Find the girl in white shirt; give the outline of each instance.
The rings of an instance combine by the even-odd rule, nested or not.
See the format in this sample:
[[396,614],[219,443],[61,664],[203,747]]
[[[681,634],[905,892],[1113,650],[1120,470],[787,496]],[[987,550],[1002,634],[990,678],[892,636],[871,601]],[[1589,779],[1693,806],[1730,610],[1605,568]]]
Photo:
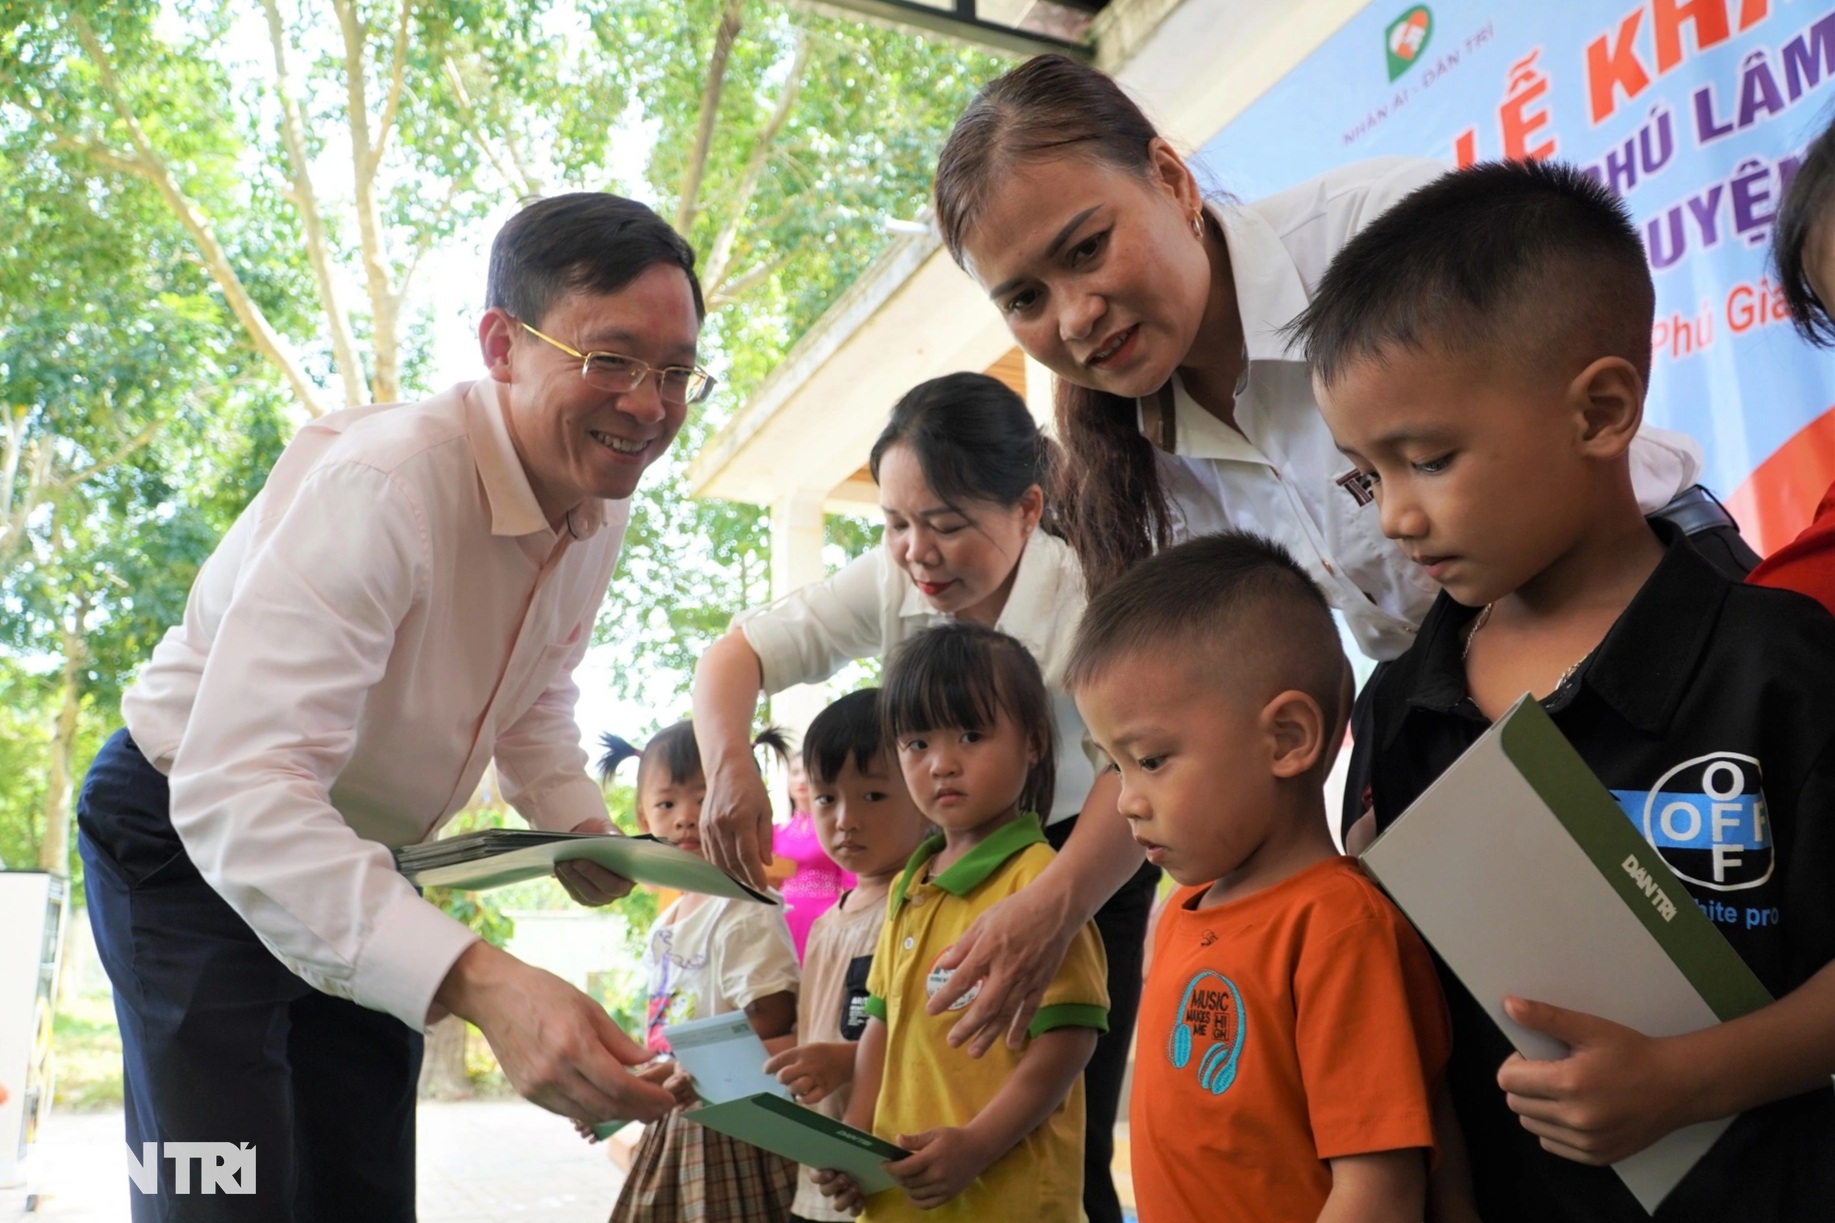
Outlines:
[[[644,1042],[654,1054],[669,1054],[664,1027],[740,1009],[771,1053],[792,1047],[799,976],[794,946],[781,907],[688,893],[663,910],[652,927],[645,958],[648,992]],[[717,1219],[743,1223],[786,1223],[797,1183],[794,1163],[686,1120],[679,1109],[646,1129],[612,1216],[613,1223],[673,1223],[693,1219]],[[707,785],[691,722],[682,721],[658,733],[639,755],[636,806],[650,834],[697,855],[701,853],[700,812]],[[684,1106],[695,1102],[691,1086],[671,1062],[657,1062],[644,1076],[665,1084]],[[600,768],[609,774],[634,748],[610,736]],[[788,755],[782,736],[767,730],[755,741]]]
[[[1061,56],[1040,56],[991,83],[960,117],[940,157],[935,186],[937,222],[954,257],[985,290],[1021,347],[1055,373],[1060,437],[1066,450],[1065,529],[1096,592],[1141,558],[1182,538],[1233,528],[1253,531],[1281,542],[1317,582],[1365,653],[1381,660],[1404,652],[1435,594],[1433,582],[1381,533],[1378,509],[1352,465],[1338,451],[1317,409],[1306,364],[1283,334],[1339,248],[1388,205],[1445,172],[1435,161],[1390,158],[1350,165],[1255,204],[1207,207],[1191,170],[1112,78]],[[1129,871],[1139,852],[1118,822],[1091,823],[1032,890],[990,913],[958,946],[965,982],[989,977],[956,1029],[982,1049],[1009,1027],[1021,1033],[1068,937]],[[1647,514],[1686,501],[1678,522],[1736,566],[1756,561],[1711,497],[1692,487],[1702,465],[1699,447],[1688,437],[1647,427],[1632,445],[1634,485]],[[940,1008],[960,992],[947,989],[934,1002]]]
[[[769,845],[769,801],[750,754],[748,731],[760,694],[827,678],[852,659],[879,657],[925,628],[954,618],[981,623],[1018,639],[1038,663],[1051,697],[1056,734],[1056,797],[1045,815],[1047,839],[1060,846],[1080,822],[1124,824],[1116,815],[1114,779],[1098,779],[1086,730],[1061,679],[1071,640],[1086,599],[1075,554],[1055,532],[1045,490],[1053,481],[1056,452],[1016,393],[985,374],[959,373],[928,381],[900,398],[869,459],[885,516],[884,542],[827,579],[736,617],[731,631],[703,655],[694,684],[694,720],[711,781],[704,812],[710,860],[734,873],[760,879],[762,848]],[[1108,1174],[1112,1132],[1141,977],[1140,959],[1156,871],[1134,854],[1133,879],[1094,915],[1110,951],[1110,1026],[1089,1066],[1086,1185],[1092,1200],[1115,1202]]]

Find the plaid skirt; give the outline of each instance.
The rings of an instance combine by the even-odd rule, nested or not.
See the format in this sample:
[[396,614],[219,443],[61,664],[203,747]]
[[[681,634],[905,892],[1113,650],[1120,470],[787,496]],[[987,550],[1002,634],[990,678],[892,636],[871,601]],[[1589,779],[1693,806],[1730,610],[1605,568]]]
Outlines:
[[647,1128],[633,1158],[631,1171],[610,1217],[612,1223],[788,1223],[796,1188],[797,1164],[702,1126],[677,1111]]

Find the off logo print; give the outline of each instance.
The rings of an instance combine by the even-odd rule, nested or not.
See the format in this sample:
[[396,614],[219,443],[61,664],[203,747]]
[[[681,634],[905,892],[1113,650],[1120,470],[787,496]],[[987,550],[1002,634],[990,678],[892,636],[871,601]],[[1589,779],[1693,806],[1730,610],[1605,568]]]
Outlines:
[[1168,1041],[1167,1054],[1174,1069],[1184,1069],[1190,1062],[1194,1052],[1202,1050],[1196,1071],[1200,1087],[1214,1095],[1224,1094],[1234,1083],[1246,1035],[1246,1021],[1240,993],[1234,983],[1217,973],[1205,970],[1192,977],[1180,1001]]
[[1716,891],[1736,891],[1760,886],[1771,878],[1775,862],[1768,812],[1762,788],[1762,769],[1756,757],[1720,751],[1675,765],[1649,792],[1619,791],[1613,792],[1648,842],[1682,881]]

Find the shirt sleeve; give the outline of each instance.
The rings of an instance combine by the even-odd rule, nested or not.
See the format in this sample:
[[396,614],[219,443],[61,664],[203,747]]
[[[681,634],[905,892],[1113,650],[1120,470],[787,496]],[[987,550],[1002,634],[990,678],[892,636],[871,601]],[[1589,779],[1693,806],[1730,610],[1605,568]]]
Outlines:
[[367,694],[386,672],[397,628],[428,580],[428,542],[420,508],[382,472],[360,464],[333,463],[313,472],[272,528],[253,542],[239,582],[222,617],[170,775],[172,823],[200,873],[283,964],[315,988],[423,1026],[444,974],[476,935],[423,900],[395,869],[390,849],[359,837],[330,802],[331,788],[352,756]]
[[886,920],[882,924],[869,970],[867,985],[868,995],[864,1003],[864,1009],[869,1016],[884,1022],[888,1020],[887,996],[890,988],[893,957],[896,953],[894,941],[895,931],[894,912],[889,898]]
[[1449,1023],[1432,964],[1423,945],[1398,915],[1374,912],[1322,937],[1306,940],[1294,978],[1295,1040],[1305,1098],[1320,1160],[1412,1148],[1434,1149],[1431,1102],[1450,1047]]
[[548,831],[570,831],[586,820],[608,818],[603,793],[587,774],[587,759],[575,713],[579,692],[573,677],[592,640],[591,623],[580,626],[576,642],[565,654],[555,677],[530,708],[498,735],[493,752],[505,799],[533,826]]
[[882,615],[887,594],[884,568],[889,562],[881,548],[873,548],[825,580],[801,588],[765,606],[741,613],[733,621],[760,660],[765,692],[775,693],[797,684],[818,682],[831,676],[849,661],[879,655],[885,647]]
[[736,1009],[742,1010],[760,999],[782,992],[796,993],[800,981],[794,945],[781,907],[742,901],[727,901],[728,909],[712,938],[713,969],[720,994]]

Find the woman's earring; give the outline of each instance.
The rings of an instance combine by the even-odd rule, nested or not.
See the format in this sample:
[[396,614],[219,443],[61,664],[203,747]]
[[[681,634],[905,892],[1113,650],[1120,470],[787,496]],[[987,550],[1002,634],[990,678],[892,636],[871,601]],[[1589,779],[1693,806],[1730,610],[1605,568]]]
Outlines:
[[1192,227],[1195,235],[1201,238],[1204,236],[1204,231],[1202,219],[1202,208],[1194,213],[1192,220]]

